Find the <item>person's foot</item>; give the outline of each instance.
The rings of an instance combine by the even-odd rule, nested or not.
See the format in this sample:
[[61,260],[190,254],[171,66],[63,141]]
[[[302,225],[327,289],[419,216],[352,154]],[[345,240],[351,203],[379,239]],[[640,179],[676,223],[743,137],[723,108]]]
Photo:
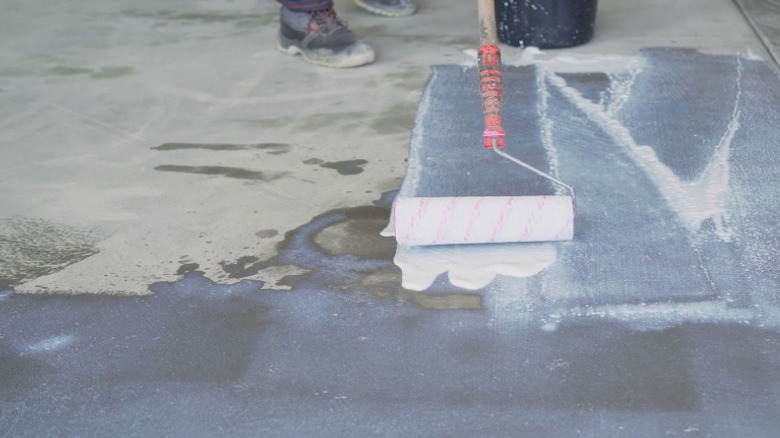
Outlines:
[[353,0],[358,6],[370,12],[381,15],[392,17],[399,17],[408,16],[414,14],[417,9],[417,5],[415,0]]
[[336,14],[332,8],[320,11],[304,12],[294,12],[282,7],[278,47],[282,52],[292,55],[301,55],[308,62],[322,66],[340,68],[355,67],[371,63],[375,60],[375,53],[371,45],[357,37]]

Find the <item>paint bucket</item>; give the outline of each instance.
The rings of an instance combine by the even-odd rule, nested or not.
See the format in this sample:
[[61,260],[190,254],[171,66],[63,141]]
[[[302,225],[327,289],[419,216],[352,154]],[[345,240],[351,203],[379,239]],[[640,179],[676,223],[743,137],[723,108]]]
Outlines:
[[597,0],[495,0],[496,9],[498,38],[501,42],[514,46],[527,47],[532,46],[544,49],[570,47],[583,44],[591,40],[594,32],[597,4]]

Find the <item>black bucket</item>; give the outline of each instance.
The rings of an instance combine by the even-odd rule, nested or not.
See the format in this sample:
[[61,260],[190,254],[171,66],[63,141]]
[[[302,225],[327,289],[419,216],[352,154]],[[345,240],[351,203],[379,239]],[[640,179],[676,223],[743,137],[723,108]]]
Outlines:
[[500,41],[513,46],[547,48],[559,48],[570,47],[583,44],[591,40],[594,32],[597,4],[597,0],[495,0],[498,36]]

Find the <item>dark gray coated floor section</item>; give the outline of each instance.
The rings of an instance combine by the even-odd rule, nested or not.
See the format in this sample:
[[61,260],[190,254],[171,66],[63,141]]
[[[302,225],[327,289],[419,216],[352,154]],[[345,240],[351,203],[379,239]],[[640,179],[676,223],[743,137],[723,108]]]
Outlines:
[[[478,75],[475,68],[465,69],[459,66],[438,66],[428,85],[429,111],[418,112],[413,138],[420,136],[419,145],[412,146],[411,154],[407,168],[407,178],[421,166],[419,183],[412,188],[408,182],[402,186],[400,194],[404,196],[435,197],[450,196],[513,196],[553,194],[553,189],[548,181],[541,178],[483,147],[482,142],[483,123],[479,90],[475,85]],[[502,75],[504,84],[502,104],[503,126],[506,132],[506,152],[515,155],[521,154],[525,161],[538,168],[545,168],[546,158],[538,127],[536,77],[533,68],[505,68]]]
[[[777,71],[767,62],[727,56],[705,55],[691,50],[651,49],[642,51],[642,71],[571,73],[550,73],[538,66],[506,67],[504,76],[507,152],[545,171],[551,171],[541,132],[544,121],[550,121],[559,177],[577,190],[577,212],[574,241],[562,244],[557,263],[537,276],[541,286],[528,286],[527,280],[504,280],[486,288],[497,294],[508,285],[515,290],[529,287],[547,303],[557,302],[563,308],[649,302],[720,300],[743,303],[762,302],[778,288],[777,255],[780,248],[780,230],[776,218],[780,205],[774,188],[780,180],[780,160],[774,146],[780,142],[776,126],[780,93]],[[479,149],[480,116],[478,92],[462,91],[461,105],[453,106],[454,89],[463,89],[476,75],[475,70],[452,66],[438,67],[426,93],[431,110],[418,115],[412,142],[422,136],[419,147],[412,146],[408,173],[399,192],[406,196],[436,196],[448,193],[469,194],[536,194],[553,190],[547,181],[492,153]],[[678,190],[689,190],[692,202],[717,195],[722,197],[721,211],[692,229],[686,228],[684,218],[688,204],[672,205],[667,198]],[[619,136],[626,131],[637,145],[651,146],[657,163],[670,173],[660,185],[628,146]],[[587,101],[607,107],[618,101],[612,124],[598,124],[588,112]],[[702,190],[683,187],[707,178]],[[433,290],[447,290],[449,283],[442,277]],[[586,103],[574,101],[564,93],[577,92]],[[726,166],[710,165],[727,154]],[[728,192],[717,191],[720,180],[727,182]],[[538,110],[541,99],[545,99],[545,115]]]
[[[780,82],[773,67],[763,62],[677,50],[643,51],[646,63],[619,115],[641,143],[653,145],[659,157],[679,178],[694,180],[711,159],[726,126],[733,120],[735,93],[741,88],[739,121],[729,154],[731,241],[719,239],[711,223],[693,235],[682,226],[657,189],[616,142],[555,88],[550,88],[549,112],[554,118],[560,176],[580,191],[576,241],[562,245],[556,264],[536,277],[519,281],[501,279],[476,294],[457,290],[441,279],[430,293],[401,290],[398,270],[392,265],[393,241],[377,236],[389,213],[392,192],[373,205],[328,211],[287,235],[276,257],[261,261],[249,254],[224,267],[238,283],[230,286],[215,284],[189,266],[179,282],[154,284],[150,297],[26,296],[0,290],[0,436],[541,436],[779,436],[780,426],[776,408],[780,398],[780,326],[777,322],[780,239],[778,227],[780,172],[777,128]],[[286,279],[290,292],[262,290],[260,282],[239,279],[266,267],[292,264],[309,271]],[[566,74],[567,85],[596,101],[611,79],[605,74]],[[529,88],[525,103],[536,102],[534,67],[510,68],[506,85]],[[473,78],[473,70],[440,66],[438,79]],[[528,159],[544,166],[546,158],[533,135],[527,141]],[[529,112],[508,124],[514,129],[536,129]],[[473,113],[470,99],[449,101],[456,113]],[[662,309],[648,320],[648,308]]]

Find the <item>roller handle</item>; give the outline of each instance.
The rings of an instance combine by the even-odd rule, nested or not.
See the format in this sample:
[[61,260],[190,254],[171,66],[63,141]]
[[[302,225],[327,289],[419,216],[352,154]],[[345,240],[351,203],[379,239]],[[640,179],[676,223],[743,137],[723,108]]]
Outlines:
[[483,111],[485,128],[483,134],[483,148],[504,147],[504,137],[505,133],[501,125],[501,98],[502,92],[501,69],[501,57],[499,48],[497,44],[494,0],[477,0],[479,25],[480,29],[480,46],[478,52],[478,57],[480,89]]

